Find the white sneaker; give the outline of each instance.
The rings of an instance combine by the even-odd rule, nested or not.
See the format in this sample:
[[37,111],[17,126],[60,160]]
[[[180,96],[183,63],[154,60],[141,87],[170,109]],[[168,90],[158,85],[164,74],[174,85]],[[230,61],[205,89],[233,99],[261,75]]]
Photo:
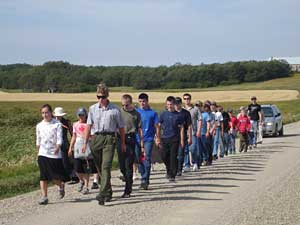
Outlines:
[[151,172],[152,172],[156,171],[154,169],[154,164],[152,164],[151,167]]
[[190,168],[188,167],[184,167],[183,172],[189,172],[190,170]]
[[193,167],[193,169],[192,169],[194,172],[198,170],[198,168],[197,164],[194,164]]
[[139,179],[136,173],[133,174],[133,179],[134,181]]

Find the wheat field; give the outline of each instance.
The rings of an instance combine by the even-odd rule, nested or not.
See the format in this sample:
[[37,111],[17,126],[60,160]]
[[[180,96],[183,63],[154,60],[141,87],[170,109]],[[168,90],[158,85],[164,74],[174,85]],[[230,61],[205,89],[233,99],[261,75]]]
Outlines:
[[[208,99],[213,100],[219,102],[228,102],[245,101],[249,101],[252,95],[257,97],[259,101],[282,101],[293,100],[298,99],[299,92],[295,90],[248,90],[244,91],[218,91],[196,92],[188,92],[192,95],[193,101],[199,100],[203,101]],[[12,93],[0,92],[0,101],[61,101],[84,102],[90,102],[97,101],[96,97],[96,93],[29,93]],[[176,96],[182,97],[183,92],[174,92],[170,93],[164,92],[145,92],[150,96],[150,101],[154,103],[163,103],[168,95]],[[109,98],[112,102],[119,102],[123,94],[131,94],[136,102],[139,92],[132,93],[111,92]]]

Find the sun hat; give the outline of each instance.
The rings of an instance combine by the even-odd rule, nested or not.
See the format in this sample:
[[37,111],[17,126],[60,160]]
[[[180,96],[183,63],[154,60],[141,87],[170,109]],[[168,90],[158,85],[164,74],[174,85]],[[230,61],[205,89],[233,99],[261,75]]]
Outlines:
[[77,113],[78,117],[79,115],[83,115],[86,116],[87,114],[87,110],[85,108],[82,107],[78,108],[76,115]]
[[62,116],[66,115],[66,114],[63,109],[62,107],[56,107],[53,112],[53,115],[56,116]]

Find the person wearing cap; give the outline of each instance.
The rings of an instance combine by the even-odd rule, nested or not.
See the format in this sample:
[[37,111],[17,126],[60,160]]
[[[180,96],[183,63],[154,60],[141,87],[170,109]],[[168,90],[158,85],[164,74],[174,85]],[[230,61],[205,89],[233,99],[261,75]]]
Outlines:
[[222,115],[223,119],[223,135],[221,137],[222,144],[221,145],[221,149],[220,156],[221,158],[225,156],[223,155],[228,155],[230,140],[229,134],[230,128],[230,114],[229,116],[228,112],[224,111],[224,108],[222,106],[218,106],[218,111],[220,111]]
[[253,136],[252,134],[251,137],[249,141],[249,149],[253,148],[252,147],[252,145],[255,149],[257,145],[257,134],[259,126],[260,125],[262,125],[262,118],[261,107],[257,102],[257,98],[254,96],[252,96],[251,99],[252,103],[248,105],[248,116],[250,117],[251,127],[251,131],[253,132]]
[[63,142],[61,147],[63,164],[65,169],[66,173],[69,174],[71,181],[69,184],[74,184],[79,182],[79,181],[78,177],[77,177],[70,159],[72,160],[72,158],[69,158],[68,155],[69,146],[68,133],[72,138],[73,132],[72,126],[70,120],[64,118],[65,115],[67,115],[62,107],[56,107],[53,112],[53,114],[56,118],[56,119],[62,123],[63,137]]
[[177,159],[179,144],[183,149],[184,145],[184,131],[183,122],[179,113],[175,109],[175,97],[169,96],[166,100],[166,110],[161,113],[159,119],[159,125],[162,129],[163,132],[161,137],[162,145],[160,148],[161,150],[161,156],[164,163],[166,167],[166,177],[170,182],[174,182],[177,174],[178,166],[178,157]]
[[121,148],[122,152],[126,151],[125,137],[124,124],[121,114],[120,109],[111,103],[108,98],[109,96],[109,91],[106,85],[101,82],[97,87],[97,92],[96,96],[99,102],[91,106],[90,105],[88,116],[87,125],[84,142],[83,149],[83,153],[86,149],[91,134],[90,147],[94,160],[97,169],[100,176],[101,176],[100,189],[99,193],[96,197],[99,205],[103,205],[107,202],[110,202],[112,198],[111,173],[111,169],[117,139],[116,134],[117,131],[120,135]]
[[134,161],[137,157],[135,153],[136,139],[137,134],[139,133],[139,137],[141,137],[141,141],[140,143],[142,147],[142,153],[144,153],[144,146],[142,126],[141,117],[137,111],[132,103],[132,95],[124,94],[121,99],[122,106],[121,110],[121,114],[124,122],[125,135],[126,151],[123,153],[118,143],[118,155],[120,170],[124,178],[125,184],[124,194],[123,192],[122,198],[129,198],[132,192],[133,176],[133,165]]
[[[202,165],[207,165],[207,153],[204,144],[202,140],[202,125],[203,121],[204,120],[200,119],[200,123],[198,123],[198,130],[197,134],[198,142],[197,148],[198,146],[198,168]],[[195,104],[195,108],[197,108],[200,112],[200,117],[202,117],[202,113],[204,112],[204,105],[202,101],[198,100]]]
[[73,135],[71,140],[69,150],[67,155],[72,156],[74,151],[74,167],[77,175],[80,181],[79,188],[78,186],[78,191],[83,193],[84,194],[88,194],[89,192],[89,183],[90,173],[96,173],[96,171],[89,147],[88,148],[85,152],[82,152],[82,148],[84,139],[85,132],[87,125],[86,123],[87,119],[87,112],[85,108],[79,108],[77,111],[78,121],[73,124]]
[[195,102],[195,107],[199,109],[202,114],[203,110],[203,102],[199,100]]
[[214,100],[211,104],[211,110],[212,114],[214,117],[214,123],[212,127],[211,132],[213,139],[213,158],[214,160],[218,159],[218,151],[220,143],[222,146],[222,140],[221,142],[224,132],[223,121],[223,117],[221,112],[220,111],[217,106],[217,104]]
[[210,132],[211,128],[211,121],[212,117],[210,111],[210,106],[207,102],[203,107],[202,117],[201,130],[201,134],[202,152],[202,156],[203,160],[202,165],[208,166],[212,164],[212,137]]
[[[182,107],[182,100],[180,97],[176,97],[175,100],[175,109],[180,115],[183,122],[184,132],[184,146],[182,149],[180,145],[178,149],[178,169],[177,176],[181,176],[182,174],[183,165],[184,161],[184,152],[188,152],[188,147],[191,145],[194,138],[192,136],[192,120],[190,112]],[[197,143],[195,139],[194,141]]]
[[[153,168],[151,164],[152,158],[151,160],[153,147],[154,145],[154,140],[157,146],[161,143],[160,137],[160,133],[159,120],[157,112],[152,109],[149,104],[149,96],[145,93],[141,93],[138,97],[139,104],[139,108],[136,109],[141,116],[142,123],[143,139],[137,134],[137,146],[136,144],[137,153],[143,152],[144,160],[138,160],[138,169],[141,176],[141,181],[140,188],[146,190],[147,190],[150,183],[151,167]],[[144,144],[142,146],[142,139]]]
[[[184,167],[184,171],[187,172],[190,170],[190,165],[194,166],[192,167],[193,171],[196,171],[200,165],[199,159],[199,155],[200,155],[198,150],[200,145],[201,145],[200,141],[201,131],[202,115],[200,110],[191,103],[192,98],[191,94],[187,93],[186,92],[183,96],[184,102],[184,109],[188,110],[190,112],[192,123],[192,143],[189,147],[189,151],[190,152],[185,151]],[[189,157],[189,153],[191,154],[191,157]]]

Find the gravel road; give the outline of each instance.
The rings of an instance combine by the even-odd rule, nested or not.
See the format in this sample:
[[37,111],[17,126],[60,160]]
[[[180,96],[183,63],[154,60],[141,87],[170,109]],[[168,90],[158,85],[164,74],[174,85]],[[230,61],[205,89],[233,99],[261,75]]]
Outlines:
[[96,191],[84,196],[76,191],[77,186],[67,184],[66,195],[63,200],[58,200],[56,188],[50,188],[49,195],[50,204],[46,206],[39,206],[37,202],[41,193],[37,191],[0,201],[0,224],[41,225],[46,224],[65,225],[120,224],[129,225],[150,224],[163,225],[212,224],[217,225],[232,224],[266,224],[275,225],[300,224],[300,122],[285,126],[285,136],[276,138],[265,138],[264,143],[257,148],[246,153],[233,155],[219,160],[211,167],[202,167],[199,172],[186,173],[174,183],[170,183],[164,178],[165,172],[162,165],[156,165],[151,181],[150,189],[146,191],[138,190],[138,181],[134,184],[133,197],[126,200],[120,198],[123,188],[123,183],[116,177],[120,174],[114,170],[112,180],[114,192],[113,201],[104,206],[99,206],[95,199]]

